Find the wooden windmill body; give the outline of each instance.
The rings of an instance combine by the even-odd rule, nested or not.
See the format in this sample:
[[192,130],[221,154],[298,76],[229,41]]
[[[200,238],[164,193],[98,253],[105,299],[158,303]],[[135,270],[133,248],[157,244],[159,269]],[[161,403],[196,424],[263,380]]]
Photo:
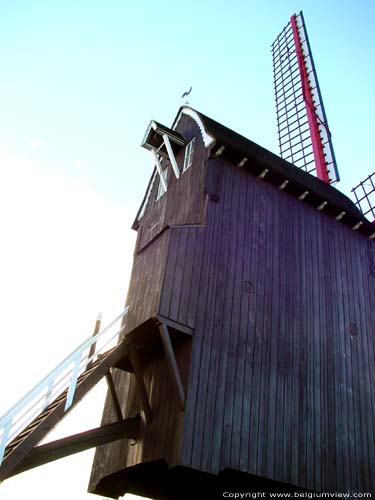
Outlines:
[[[189,107],[181,107],[171,129],[152,121],[142,144],[154,154],[155,170],[133,228],[138,231],[132,275],[126,303],[129,309],[125,325],[125,338],[133,354],[113,370],[117,397],[125,418],[142,411],[143,425],[137,440],[120,440],[96,449],[89,491],[115,498],[127,491],[157,498],[193,498],[194,490],[204,484],[209,487],[214,499],[232,485],[243,485],[247,491],[375,491],[375,373],[373,369],[375,317],[375,269],[373,247],[374,227],[341,192]],[[116,421],[116,413],[109,394],[103,414],[103,424]]]

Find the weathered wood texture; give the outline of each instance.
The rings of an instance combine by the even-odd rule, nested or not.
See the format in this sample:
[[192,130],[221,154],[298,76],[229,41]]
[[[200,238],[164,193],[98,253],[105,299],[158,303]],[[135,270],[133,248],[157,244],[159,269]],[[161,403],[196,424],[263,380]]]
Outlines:
[[[133,442],[127,440],[119,441],[97,448],[91,476],[89,490],[95,490],[96,485],[101,478],[125,468],[140,463],[155,460],[166,459],[170,465],[179,464],[183,419],[183,413],[180,409],[174,386],[164,357],[158,357],[144,368],[143,376],[152,412],[152,419],[149,425],[143,424],[138,440]],[[123,415],[134,415],[143,410],[138,393],[134,376],[130,374],[124,374],[116,369],[115,380],[117,389],[123,396],[122,409]],[[186,341],[174,346],[180,375],[186,392],[191,346],[191,341]],[[116,416],[111,406],[111,402],[107,396],[103,419],[103,424],[115,421]]]
[[[375,416],[374,334],[375,329],[373,243],[326,215],[231,165],[222,162],[219,202],[210,204],[207,216],[207,225],[204,231],[180,228],[172,231],[164,285],[161,311],[177,321],[188,315],[195,330],[185,419],[182,464],[205,471],[217,472],[227,467],[299,485],[317,491],[375,491],[374,429]],[[183,263],[195,273],[194,279],[186,271]],[[186,257],[194,253],[193,263]],[[187,305],[185,295],[189,289]]]
[[[159,304],[165,278],[165,266],[168,254],[174,251],[169,246],[170,225],[179,224],[191,224],[200,225],[204,223],[206,210],[206,196],[204,188],[206,151],[197,126],[193,121],[185,117],[180,120],[177,130],[183,130],[186,141],[196,136],[193,165],[180,175],[178,182],[170,170],[167,193],[157,200],[158,178],[153,184],[146,209],[140,223],[131,279],[126,303],[130,308],[127,316],[125,334],[130,332],[136,327],[148,319],[156,316],[160,309]],[[154,459],[167,458],[170,463],[178,463],[181,438],[182,414],[165,357],[158,358],[144,369],[143,375],[152,411],[152,423],[144,428],[144,432],[136,443],[119,442],[98,448],[95,456],[89,489],[93,489],[100,478],[127,466]],[[116,369],[114,376],[117,394],[122,395],[122,414],[131,416],[142,410],[134,376]],[[191,341],[187,340],[174,345],[179,370],[180,370],[185,392],[187,388],[187,380],[191,349]],[[116,418],[110,399],[107,395],[103,417],[103,423],[113,422]],[[182,170],[183,153],[177,156],[177,161]]]
[[[94,464],[90,489],[94,490],[100,478],[134,464],[164,458],[171,463],[213,473],[230,468],[320,491],[375,491],[375,373],[374,369],[375,289],[374,243],[322,212],[228,162],[205,158],[203,148],[193,165],[160,201],[155,202],[156,191],[151,197],[141,224],[129,295],[131,329],[155,312],[194,329],[190,366],[190,343],[183,343],[175,348],[187,395],[185,415],[179,411],[165,357],[158,358],[145,368],[144,375],[153,414],[152,424],[144,429],[144,435],[134,447],[124,442],[113,443],[98,450]],[[118,394],[123,394],[123,414],[126,418],[142,410],[132,376],[116,373]],[[156,237],[150,229],[161,214],[165,230]],[[108,401],[104,413],[104,424],[116,419]]]
[[194,158],[193,165],[184,172],[182,170],[184,159],[184,149],[175,157],[181,172],[180,178],[176,179],[169,162],[163,158],[163,167],[167,166],[169,171],[167,192],[156,201],[159,182],[159,175],[155,178],[144,214],[141,221],[137,243],[138,252],[162,231],[167,225],[186,224],[200,224],[204,223],[206,208],[206,197],[204,192],[205,172],[204,164],[206,156],[206,152],[197,124],[187,117],[183,115],[176,130],[182,132],[187,142],[194,137],[196,138],[194,148]]
[[135,255],[126,303],[129,307],[129,311],[126,317],[126,325],[125,334],[131,331],[137,326],[149,318],[154,317],[157,313],[165,270],[166,256],[168,250],[169,238],[169,234],[167,230],[159,234],[153,242],[151,246],[144,248],[141,253]]

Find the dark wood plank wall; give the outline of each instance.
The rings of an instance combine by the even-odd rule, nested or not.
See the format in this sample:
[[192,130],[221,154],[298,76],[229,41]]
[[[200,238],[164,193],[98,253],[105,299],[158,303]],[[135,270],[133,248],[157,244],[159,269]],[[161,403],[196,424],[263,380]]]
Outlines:
[[[374,335],[375,319],[375,263],[373,243],[333,219],[233,165],[220,160],[206,160],[206,152],[197,127],[191,119],[183,117],[177,130],[197,136],[195,164],[176,181],[172,173],[169,192],[155,203],[156,181],[141,226],[127,303],[130,307],[129,330],[157,312],[195,329],[189,369],[190,345],[177,346],[177,357],[186,385],[189,371],[188,402],[184,419],[178,410],[164,360],[159,359],[145,369],[145,380],[157,417],[136,446],[130,446],[126,441],[111,444],[98,450],[94,464],[91,486],[106,475],[141,461],[167,458],[171,464],[180,464],[215,473],[228,467],[322,491],[375,491],[375,485],[375,376],[373,368],[375,357]],[[117,373],[115,377],[125,416],[130,416],[141,409],[132,377]],[[104,423],[115,419],[110,401],[106,402]],[[161,221],[156,230],[150,230],[158,217]],[[182,454],[179,458],[183,425]]]
[[[174,389],[166,362],[164,357],[159,357],[146,366],[143,375],[153,415],[151,425],[144,425],[138,440],[121,440],[97,448],[90,480],[89,491],[94,491],[100,479],[115,472],[142,462],[164,459],[171,465],[177,465],[180,461],[180,452],[182,436],[183,418],[183,412],[179,409],[177,397],[174,397]],[[121,401],[122,411],[125,418],[129,415],[135,415],[142,410],[134,377],[129,374],[125,374],[115,369],[114,378],[118,393],[122,396]],[[186,341],[175,346],[175,354],[186,391],[191,349],[191,341]],[[116,421],[116,417],[109,397],[107,397],[102,423],[104,424]]]
[[[205,147],[197,124],[190,118],[184,115],[178,124],[176,130],[181,133],[187,141],[195,137],[194,159],[191,167],[181,174],[179,179],[176,178],[168,161],[164,159],[162,165],[168,165],[169,172],[167,193],[156,201],[159,182],[159,176],[156,177],[144,215],[141,220],[140,233],[137,244],[137,250],[139,251],[168,225],[183,224],[200,224],[204,223],[206,208],[206,197],[203,188],[206,174],[204,166],[206,155]],[[184,149],[175,158],[182,172],[184,157]]]
[[[137,326],[158,313],[160,297],[163,283],[168,283],[171,278],[181,286],[183,280],[187,285],[181,293],[181,304],[173,301],[171,314],[176,316],[177,310],[183,324],[192,324],[191,311],[195,313],[196,305],[193,298],[188,308],[188,297],[189,283],[196,279],[195,273],[199,267],[193,268],[193,263],[199,263],[199,258],[194,254],[195,242],[195,234],[205,220],[206,204],[205,184],[206,172],[205,168],[206,152],[198,127],[193,120],[185,116],[179,122],[177,130],[188,140],[196,136],[193,165],[177,180],[170,171],[168,190],[166,194],[156,201],[158,178],[154,183],[144,215],[141,220],[126,304],[130,307],[126,322],[126,333],[131,331]],[[144,377],[154,417],[151,425],[145,429],[143,434],[136,444],[130,444],[127,440],[116,442],[97,448],[88,490],[93,491],[101,478],[124,467],[134,465],[140,462],[166,458],[171,464],[178,463],[181,441],[182,412],[178,408],[177,398],[173,397],[174,392],[165,358],[158,358],[144,369]],[[114,379],[117,392],[120,396],[124,416],[133,415],[142,410],[133,376],[114,369]],[[186,249],[184,262],[174,262],[175,242],[169,243],[170,231],[169,226],[175,224],[193,224],[192,228],[183,233],[181,243]],[[191,340],[175,346],[176,356],[186,391],[191,349]],[[111,402],[107,395],[103,416],[103,424],[117,420]],[[182,169],[184,151],[175,158]],[[165,266],[168,254],[169,267],[165,276]],[[202,241],[202,227],[200,231]]]
[[192,467],[213,472],[229,467],[323,491],[375,491],[374,430],[375,417],[374,350],[374,266],[371,242],[333,219],[232,165],[217,160],[216,170],[222,175],[218,190],[219,201],[209,203],[206,228],[172,228],[160,312],[177,321],[186,322],[195,329],[184,432],[183,463]]
[[[178,181],[171,170],[169,174],[168,192],[157,201],[158,177],[154,183],[144,215],[140,221],[139,234],[134,258],[132,274],[126,303],[129,307],[129,313],[127,319],[127,332],[131,330],[150,317],[155,316],[160,299],[161,286],[164,279],[164,274],[169,234],[166,230],[170,225],[183,224],[193,224],[200,225],[205,223],[206,204],[205,183],[206,172],[205,165],[206,153],[203,141],[198,127],[191,118],[183,116],[178,125],[177,130],[182,132],[187,141],[196,136],[193,165],[181,175]],[[178,164],[182,168],[184,156],[183,150],[177,157]],[[160,220],[159,224],[155,226],[156,220]]]
[[146,247],[138,254],[134,256],[133,266],[126,303],[129,307],[129,311],[126,318],[126,332],[130,331],[147,319],[156,315],[160,298],[161,289],[164,278],[166,259],[169,243],[169,235],[168,231],[164,231],[155,238],[151,245]]

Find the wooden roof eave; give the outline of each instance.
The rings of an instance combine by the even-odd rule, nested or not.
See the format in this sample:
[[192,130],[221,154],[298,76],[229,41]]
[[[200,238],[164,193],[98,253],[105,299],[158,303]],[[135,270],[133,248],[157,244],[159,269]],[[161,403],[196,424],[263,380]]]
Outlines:
[[210,158],[226,160],[237,165],[243,163],[242,168],[256,176],[314,207],[327,213],[335,219],[343,213],[337,220],[366,236],[375,238],[375,227],[360,211],[351,200],[338,190],[298,168],[261,147],[250,142],[251,146],[240,150],[235,148],[227,141],[217,140],[210,154]]

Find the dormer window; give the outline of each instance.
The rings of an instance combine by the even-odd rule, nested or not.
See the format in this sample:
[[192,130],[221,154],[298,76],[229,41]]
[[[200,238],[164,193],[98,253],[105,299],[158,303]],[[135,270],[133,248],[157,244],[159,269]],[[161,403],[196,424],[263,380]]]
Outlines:
[[[166,191],[166,190],[163,185],[163,184],[159,178],[158,192],[157,190],[157,192],[156,201],[160,199],[164,194]],[[161,174],[164,180],[166,185],[168,185],[168,168],[166,167],[162,169]]]
[[183,168],[183,172],[187,170],[191,165],[193,161],[194,148],[195,140],[195,136],[187,145],[185,149],[185,154]]

